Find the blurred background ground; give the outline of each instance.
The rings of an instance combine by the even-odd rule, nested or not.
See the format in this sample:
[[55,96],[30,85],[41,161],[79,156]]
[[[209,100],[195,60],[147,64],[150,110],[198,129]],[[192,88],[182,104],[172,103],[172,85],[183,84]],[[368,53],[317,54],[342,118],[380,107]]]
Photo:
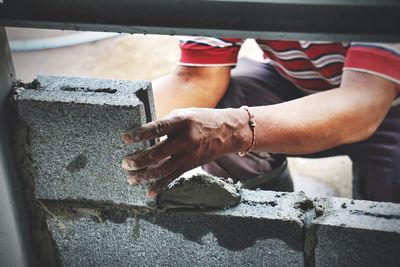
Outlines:
[[[14,61],[17,77],[23,81],[31,81],[38,74],[123,79],[152,80],[172,71],[179,57],[178,38],[173,36],[130,34],[126,34],[108,39],[75,46],[27,52],[13,52],[12,56]],[[351,197],[351,162],[347,156],[319,159],[289,158],[289,165],[295,184],[295,190],[305,192],[310,196],[330,196]],[[8,28],[7,33],[10,41],[39,39],[52,37],[71,36],[78,33],[71,31],[49,30]],[[246,56],[258,60],[262,60],[262,53],[253,40],[247,40],[242,48],[239,56]]]

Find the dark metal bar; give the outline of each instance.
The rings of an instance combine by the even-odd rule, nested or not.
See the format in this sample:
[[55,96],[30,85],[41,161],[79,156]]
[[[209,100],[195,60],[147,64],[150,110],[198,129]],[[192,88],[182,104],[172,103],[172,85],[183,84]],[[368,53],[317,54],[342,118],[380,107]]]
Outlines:
[[4,28],[0,26],[0,266],[29,266],[32,264],[29,246],[27,228],[27,223],[23,199],[21,184],[17,176],[15,167],[11,140],[10,121],[10,110],[8,104],[8,98],[10,90],[15,78],[15,73],[7,40]]
[[124,32],[136,33],[187,34],[278,39],[326,40],[339,41],[400,41],[400,28],[399,24],[400,0],[255,0],[250,1],[228,0],[78,0],[5,0],[0,6],[0,25],[9,26],[48,28]]

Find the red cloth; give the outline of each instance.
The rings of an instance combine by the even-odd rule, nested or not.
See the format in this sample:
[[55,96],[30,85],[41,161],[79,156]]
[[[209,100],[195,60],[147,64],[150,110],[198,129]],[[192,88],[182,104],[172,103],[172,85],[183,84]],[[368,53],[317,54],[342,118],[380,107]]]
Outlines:
[[[300,88],[308,92],[325,90],[338,87],[341,81],[342,71],[347,69],[374,74],[397,83],[400,89],[400,44],[364,43],[313,42],[301,41],[286,41],[256,40],[258,44],[264,53],[264,58],[268,60],[280,74]],[[236,65],[237,57],[243,40],[234,38],[190,37],[183,37],[180,44],[181,50],[180,64],[194,66]]]

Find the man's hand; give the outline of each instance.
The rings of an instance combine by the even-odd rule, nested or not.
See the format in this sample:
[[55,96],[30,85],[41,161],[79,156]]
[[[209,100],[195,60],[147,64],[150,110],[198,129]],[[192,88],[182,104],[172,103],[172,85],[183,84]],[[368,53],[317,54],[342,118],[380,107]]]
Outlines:
[[121,165],[128,173],[128,182],[132,184],[154,182],[149,189],[148,197],[153,198],[167,187],[170,182],[188,170],[212,161],[223,154],[241,151],[251,145],[252,132],[249,127],[247,113],[241,109],[219,109],[192,108],[176,110],[161,120],[151,122],[124,134],[122,138],[125,143],[130,144],[161,137],[167,135],[166,139],[152,147],[133,155],[126,156]]

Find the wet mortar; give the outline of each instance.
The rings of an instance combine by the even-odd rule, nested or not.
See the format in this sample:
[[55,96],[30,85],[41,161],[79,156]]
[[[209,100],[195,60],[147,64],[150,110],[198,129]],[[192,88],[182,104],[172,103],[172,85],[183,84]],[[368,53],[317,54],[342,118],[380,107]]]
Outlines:
[[222,178],[209,175],[196,175],[187,178],[181,177],[172,182],[164,192],[157,197],[157,205],[159,209],[164,210],[183,208],[206,209],[225,209],[239,204],[241,199],[240,192],[240,185],[227,182]]

